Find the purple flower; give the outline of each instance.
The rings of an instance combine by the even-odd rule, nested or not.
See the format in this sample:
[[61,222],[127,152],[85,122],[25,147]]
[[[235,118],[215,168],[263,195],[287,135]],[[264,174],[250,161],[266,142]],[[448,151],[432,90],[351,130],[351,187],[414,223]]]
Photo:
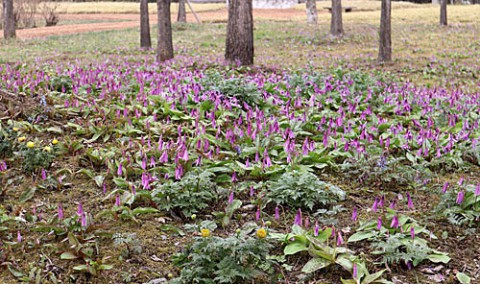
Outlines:
[[19,230],[17,232],[17,241],[18,243],[22,242],[22,238],[23,239]]
[[381,230],[382,226],[382,217],[378,217],[377,225],[377,229],[380,230]]
[[87,225],[87,220],[86,215],[84,212],[81,216],[81,225],[82,227],[86,227]]
[[77,215],[80,216],[84,213],[83,207],[82,203],[79,203],[78,206]]
[[232,191],[229,196],[228,203],[228,204],[232,204],[234,200],[234,192]]
[[344,242],[343,239],[342,235],[340,231],[338,231],[337,234],[337,246],[341,246],[343,243]]
[[461,177],[459,181],[458,180],[458,185],[461,186],[462,185],[464,181],[464,177]]
[[64,218],[64,215],[63,208],[61,203],[59,203],[57,208],[58,218],[60,220]]
[[410,235],[413,240],[415,237],[415,230],[413,226],[410,228]]
[[354,221],[357,221],[358,218],[357,209],[355,206],[352,213],[352,215],[351,219]]
[[375,197],[375,200],[372,207],[372,211],[377,212],[379,203],[379,201],[378,197]]
[[121,205],[120,197],[119,194],[116,194],[115,201],[115,206],[118,207]]
[[120,163],[117,170],[117,174],[118,176],[122,176],[123,173],[122,164]]
[[251,186],[250,189],[250,197],[253,197],[255,195],[255,191],[253,186]]
[[397,216],[395,214],[392,219],[392,221],[390,227],[395,229],[399,227],[399,221]]
[[457,196],[456,203],[460,205],[463,201],[464,199],[464,193],[465,195],[464,191],[460,191]]
[[356,263],[354,263],[353,266],[353,271],[352,275],[353,273],[353,277],[355,280],[358,276],[358,268]]
[[449,182],[445,182],[445,184],[444,184],[442,189],[442,193],[446,193],[447,190],[449,186]]
[[231,182],[233,183],[238,181],[238,179],[235,171],[234,171],[231,178]]
[[260,207],[258,207],[256,212],[255,219],[257,222],[260,218],[261,212],[260,210]]
[[315,237],[318,236],[319,232],[319,228],[318,221],[316,221],[315,224],[314,231],[314,235]]
[[46,180],[47,179],[47,175],[45,169],[42,168],[41,174],[42,180]]
[[304,224],[305,228],[308,228],[310,225],[310,221],[308,216],[306,216],[304,220]]
[[298,209],[297,214],[295,216],[294,224],[300,226],[302,226],[302,214],[301,209]]
[[475,195],[478,196],[480,195],[480,184],[477,184],[475,191]]
[[275,219],[278,220],[280,219],[280,215],[279,208],[278,206],[276,207],[275,208]]
[[411,200],[411,196],[408,192],[407,194],[408,206],[408,208],[412,210],[414,209],[414,205],[412,199]]

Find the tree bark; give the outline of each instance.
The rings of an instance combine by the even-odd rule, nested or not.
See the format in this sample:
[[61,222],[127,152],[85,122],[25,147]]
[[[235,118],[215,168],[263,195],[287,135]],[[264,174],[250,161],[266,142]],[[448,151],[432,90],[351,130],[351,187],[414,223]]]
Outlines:
[[343,28],[342,13],[342,9],[341,0],[332,0],[331,19],[331,27],[330,31],[331,35],[335,37],[339,37],[343,35],[344,32]]
[[447,0],[441,0],[440,17],[440,25],[447,26]]
[[16,37],[16,26],[13,7],[13,0],[3,0],[3,19],[4,39],[8,39]]
[[186,13],[185,2],[187,0],[180,0],[178,1],[179,5],[178,14],[177,18],[177,22],[179,22],[186,23],[187,21],[186,17]]
[[379,35],[380,39],[378,59],[379,63],[390,62],[392,61],[391,33],[391,0],[382,0],[381,9],[381,14],[380,31]]
[[150,32],[149,17],[148,4],[148,0],[140,0],[140,34],[141,40],[140,38],[142,48],[151,48],[151,39]]
[[162,62],[173,58],[172,28],[171,25],[171,15],[170,8],[171,0],[157,0],[157,7],[158,29],[158,33],[157,56],[157,61]]
[[316,25],[318,22],[318,14],[316,4],[316,0],[307,0],[306,3],[306,4],[307,23]]
[[225,57],[226,60],[232,63],[238,63],[242,65],[252,65],[254,61],[254,49],[253,26],[252,0],[229,0],[228,15],[227,33]]

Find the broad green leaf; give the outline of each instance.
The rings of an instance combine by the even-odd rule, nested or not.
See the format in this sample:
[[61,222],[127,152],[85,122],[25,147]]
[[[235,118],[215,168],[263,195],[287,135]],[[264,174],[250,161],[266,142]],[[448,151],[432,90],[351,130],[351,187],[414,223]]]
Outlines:
[[349,237],[348,242],[355,242],[371,238],[377,235],[377,233],[376,232],[368,231],[359,231],[361,232],[356,232],[356,233]]
[[307,273],[312,273],[316,271],[326,267],[330,265],[332,263],[327,260],[322,258],[316,258],[318,257],[310,259],[307,263],[306,263],[302,269],[302,272]]
[[374,282],[378,280],[383,274],[386,270],[387,269],[384,269],[376,273],[372,274],[366,276],[362,282],[362,284],[369,284]]
[[24,203],[29,200],[32,199],[36,191],[36,187],[31,187],[29,188],[23,192],[19,199],[20,202],[23,203]]
[[428,259],[433,262],[436,263],[442,262],[443,263],[448,263],[450,261],[450,257],[448,255],[444,254],[430,254],[432,255],[428,255]]
[[285,247],[284,250],[284,254],[287,255],[291,255],[295,254],[299,252],[308,250],[308,249],[303,243],[297,242],[293,242]]
[[456,275],[457,278],[460,283],[465,284],[469,284],[471,283],[471,279],[468,275],[464,274],[466,273],[458,272]]
[[138,207],[134,209],[133,208],[132,213],[133,215],[137,215],[150,213],[154,213],[159,212],[158,210],[154,208]]
[[61,259],[70,260],[79,258],[78,257],[78,256],[71,252],[63,252],[60,256]]

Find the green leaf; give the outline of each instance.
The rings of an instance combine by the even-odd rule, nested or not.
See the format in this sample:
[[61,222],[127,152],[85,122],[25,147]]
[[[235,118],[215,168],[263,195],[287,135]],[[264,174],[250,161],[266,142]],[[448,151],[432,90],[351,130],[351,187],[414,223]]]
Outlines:
[[24,276],[24,273],[12,267],[12,265],[8,265],[7,267],[10,272],[11,272],[14,277],[19,278]]
[[376,232],[368,231],[359,231],[361,232],[357,232],[349,237],[348,242],[355,242],[371,238],[375,236],[376,236],[377,233]]
[[95,182],[98,187],[101,188],[103,185],[105,178],[105,176],[99,175],[97,176],[95,176],[94,179]]
[[36,187],[32,187],[23,192],[19,199],[20,203],[24,203],[29,200],[32,199],[36,191]]
[[326,267],[330,265],[332,263],[327,260],[322,258],[312,258],[306,263],[302,269],[302,272],[307,273],[312,273],[316,271]]
[[154,213],[159,212],[157,209],[148,207],[149,208],[142,207],[138,207],[134,209],[133,208],[132,213],[133,215],[137,215],[150,213]]
[[98,265],[98,270],[109,270],[113,268],[113,265],[107,265],[103,264],[99,266]]
[[435,263],[440,263],[438,262],[447,263],[450,261],[450,257],[448,255],[444,254],[431,254],[426,258],[431,261]]
[[464,274],[466,273],[458,272],[456,275],[457,278],[460,283],[465,284],[469,284],[471,283],[471,279],[468,275]]
[[78,257],[78,256],[71,252],[65,252],[60,255],[61,260],[62,259],[69,260],[77,259]]
[[372,274],[366,276],[362,282],[362,284],[369,284],[374,282],[378,280],[383,274],[386,270],[387,269],[384,269],[376,273]]
[[284,250],[284,255],[291,255],[295,254],[299,252],[308,250],[308,249],[305,245],[305,244],[298,242],[293,242],[285,247]]
[[50,127],[46,129],[47,132],[59,134],[63,134],[63,130],[59,127]]
[[177,227],[172,225],[165,224],[165,225],[160,226],[160,229],[163,231],[170,231],[177,234],[181,236],[185,236],[185,232]]

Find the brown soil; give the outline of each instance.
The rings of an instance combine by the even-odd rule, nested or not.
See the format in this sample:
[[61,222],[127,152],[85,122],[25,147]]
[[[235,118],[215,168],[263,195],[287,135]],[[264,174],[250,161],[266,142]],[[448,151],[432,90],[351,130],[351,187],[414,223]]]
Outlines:
[[[122,22],[104,22],[84,24],[65,25],[50,27],[44,27],[29,29],[17,30],[17,37],[23,39],[40,38],[57,35],[64,35],[100,31],[126,29],[140,26],[139,19],[139,15],[135,14],[62,14],[60,19],[79,20],[91,20],[106,21],[119,20]],[[295,9],[259,9],[254,11],[254,19],[281,21],[285,21],[298,20],[305,16],[304,11]],[[227,9],[220,9],[222,10],[201,12],[197,13],[200,19],[204,22],[226,22],[227,18]],[[193,14],[187,12],[187,21],[191,23],[196,21]],[[157,20],[156,15],[150,15],[150,23],[155,24]],[[172,21],[176,21],[176,15],[172,17]]]

